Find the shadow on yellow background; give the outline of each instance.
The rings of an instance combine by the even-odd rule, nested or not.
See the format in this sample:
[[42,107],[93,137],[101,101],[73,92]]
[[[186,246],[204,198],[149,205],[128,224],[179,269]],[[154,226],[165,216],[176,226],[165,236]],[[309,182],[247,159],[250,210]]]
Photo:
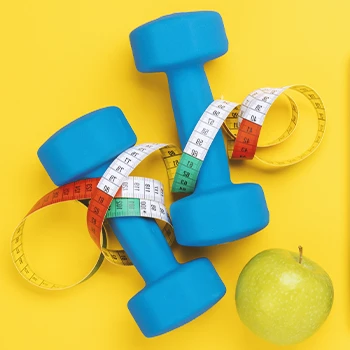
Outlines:
[[[2,159],[1,184],[0,286],[1,326],[0,350],[35,349],[179,349],[272,350],[281,348],[255,337],[240,321],[235,309],[234,292],[239,273],[247,262],[257,253],[267,248],[282,248],[296,251],[299,244],[303,245],[306,256],[320,264],[331,275],[335,290],[335,302],[329,318],[318,332],[304,343],[288,347],[294,350],[348,350],[350,345],[349,169],[349,158],[350,80],[349,19],[350,3],[339,0],[286,2],[274,0],[268,2],[209,0],[147,2],[40,0],[33,2],[15,1],[2,3],[0,15],[1,49],[1,130],[0,146]],[[312,157],[292,167],[276,170],[266,170],[255,162],[231,163],[232,182],[258,182],[263,186],[271,214],[271,222],[265,230],[244,240],[211,248],[193,249],[175,246],[174,251],[181,262],[204,255],[211,259],[227,287],[227,294],[219,303],[205,314],[184,327],[157,338],[147,339],[142,336],[126,307],[127,301],[143,287],[143,282],[134,268],[118,268],[106,263],[91,280],[75,288],[60,292],[48,292],[31,286],[20,277],[10,260],[9,245],[11,233],[34,202],[54,187],[36,156],[37,149],[55,131],[85,113],[109,105],[120,106],[138,136],[139,141],[178,143],[165,76],[140,74],[135,69],[128,39],[129,32],[141,24],[168,13],[201,9],[216,10],[223,16],[230,44],[229,53],[206,66],[214,95],[238,102],[256,88],[269,86],[278,87],[300,83],[312,86],[322,96],[328,112],[328,125],[323,144]],[[34,261],[71,277],[91,265],[96,253],[86,234],[83,221],[84,213],[72,207],[69,212],[56,208],[43,213],[41,225],[31,232],[34,244],[28,244]],[[141,165],[136,174],[160,179],[167,184],[166,173],[159,158]],[[309,135],[308,130],[302,130],[299,137],[301,142]],[[167,205],[173,199],[167,189]]]

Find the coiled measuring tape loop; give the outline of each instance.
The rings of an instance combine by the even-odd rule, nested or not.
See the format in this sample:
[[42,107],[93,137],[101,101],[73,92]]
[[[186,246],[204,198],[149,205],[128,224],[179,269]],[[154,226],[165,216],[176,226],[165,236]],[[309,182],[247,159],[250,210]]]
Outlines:
[[[259,159],[255,152],[256,152],[257,148],[265,148],[277,145],[287,140],[293,133],[296,129],[299,118],[299,111],[296,103],[290,96],[284,95],[288,100],[291,107],[292,115],[288,126],[279,137],[271,141],[257,144],[261,129],[261,127],[257,126],[255,132],[251,130],[252,126],[248,125],[242,125],[242,110],[244,103],[241,105],[237,105],[233,111],[228,116],[223,124],[223,128],[229,137],[227,144],[227,153],[229,159],[241,158],[252,159],[255,157]],[[239,151],[238,143],[236,143],[241,124],[241,131],[250,131],[250,141],[254,141],[252,146],[248,147],[241,133],[240,135],[243,140],[244,145],[241,145],[241,149],[243,147],[247,148],[240,151],[245,151],[245,154],[238,154],[233,157],[234,148]],[[255,119],[255,115],[250,117]],[[248,154],[248,150],[252,150]]]
[[[112,263],[123,265],[133,265],[123,250],[113,250],[108,248],[108,222],[103,222],[107,218],[126,216],[150,217],[163,224],[162,231],[169,244],[175,240],[171,221],[162,201],[157,200],[163,196],[162,185],[156,186],[154,180],[144,180],[143,185],[128,176],[144,159],[157,150],[161,153],[168,175],[171,191],[189,193],[193,192],[201,166],[213,140],[222,126],[229,135],[228,150],[230,159],[257,158],[268,165],[283,166],[297,163],[311,155],[321,143],[325,131],[326,115],[323,103],[319,95],[312,89],[301,84],[278,89],[265,88],[256,90],[247,97],[241,105],[223,100],[216,100],[206,109],[196,126],[183,152],[176,145],[147,143],[135,146],[124,152],[114,160],[101,179],[92,179],[80,181],[60,187],[51,192],[36,203],[17,228],[11,242],[11,255],[18,270],[25,279],[39,287],[47,289],[64,289],[72,286],[64,286],[49,282],[39,276],[30,268],[23,249],[23,230],[26,219],[36,211],[50,205],[63,201],[91,199],[88,205],[87,224],[90,235],[101,251],[98,261],[86,277],[75,284],[81,283],[91,277],[98,269],[105,258]],[[318,120],[317,134],[312,145],[298,157],[278,162],[267,161],[255,154],[262,124],[268,111],[273,103],[280,95],[285,94],[291,106],[292,114],[290,124],[279,138],[258,147],[270,147],[278,144],[290,137],[296,128],[299,116],[297,105],[291,97],[285,93],[289,88],[302,94],[310,101],[316,112]],[[142,193],[136,194],[139,189]]]
[[[320,144],[325,133],[326,117],[325,107],[319,95],[310,87],[303,85],[295,85],[277,89],[265,88],[256,90],[247,96],[242,104],[220,100],[215,101],[205,110],[186,144],[183,154],[179,162],[172,186],[172,192],[182,192],[189,193],[193,192],[204,159],[216,135],[222,127],[229,136],[227,147],[229,159],[251,159],[256,158],[266,164],[276,166],[286,166],[300,162],[316,151]],[[288,139],[296,129],[299,118],[299,112],[296,102],[287,93],[288,89],[299,92],[310,101],[317,115],[318,125],[316,136],[311,146],[299,156],[281,161],[270,161],[256,155],[257,147],[271,147],[281,143]],[[287,128],[277,139],[258,146],[258,141],[262,125],[269,110],[277,98],[285,94],[290,104],[292,113],[290,122]]]
[[[136,167],[146,158],[155,151],[160,150],[167,168],[167,172],[170,184],[173,180],[177,163],[181,156],[181,150],[176,146],[167,144],[149,143],[144,143],[130,148],[119,155],[110,165],[101,178],[93,194],[88,208],[87,221],[88,230],[92,238],[99,246],[102,232],[103,224],[114,197],[118,192],[122,185]],[[166,222],[171,226],[171,220],[164,206],[160,206],[159,202],[143,199],[140,203],[140,210],[137,216],[155,218]],[[171,166],[170,158],[175,166]],[[105,254],[106,258],[110,258],[108,254]],[[171,237],[173,238],[171,230]]]
[[[26,256],[23,244],[24,228],[26,220],[34,213],[46,207],[59,203],[75,200],[83,202],[90,199],[97,186],[99,179],[88,179],[74,182],[55,189],[43,197],[37,202],[23,219],[14,232],[11,241],[11,255],[14,263],[21,276],[34,285],[44,289],[57,290],[66,289],[72,287],[85,281],[94,275],[102,265],[104,258],[113,264],[126,265],[133,265],[123,249],[113,250],[108,248],[108,222],[105,222],[102,230],[101,239],[95,242],[101,251],[97,261],[90,271],[82,279],[71,285],[63,285],[55,283],[43,278],[32,269]],[[106,218],[110,218],[130,216],[141,216],[141,211],[142,203],[155,203],[160,212],[166,211],[164,204],[164,189],[162,183],[156,180],[139,177],[128,177],[123,181],[119,190],[112,199],[110,207],[106,214]],[[155,219],[160,227],[169,245],[173,244],[174,238],[173,229],[168,215],[158,216],[153,214],[152,217],[148,211],[142,213],[142,217],[151,217]]]
[[[253,159],[254,157],[263,163],[273,166],[287,166],[295,164],[305,159],[315,152],[321,143],[325,132],[326,122],[326,111],[321,97],[316,93],[314,89],[304,85],[294,85],[281,88],[265,88],[256,90],[248,95],[240,107],[238,114],[232,113],[225,124],[225,128],[230,138],[227,145],[229,159]],[[270,147],[277,145],[287,140],[296,129],[299,118],[299,110],[294,100],[288,95],[288,91],[295,91],[303,95],[311,104],[316,114],[318,123],[316,135],[311,145],[301,154],[295,157],[278,161],[272,161],[255,154],[257,148]],[[280,95],[285,95],[288,99],[291,105],[292,114],[289,126],[277,139],[258,146],[258,139],[262,125],[268,112],[272,105]]]

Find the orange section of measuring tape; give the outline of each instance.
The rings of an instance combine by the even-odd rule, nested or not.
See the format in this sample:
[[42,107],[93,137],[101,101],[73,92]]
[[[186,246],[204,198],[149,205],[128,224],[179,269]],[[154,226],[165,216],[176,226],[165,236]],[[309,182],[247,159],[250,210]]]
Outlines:
[[[97,188],[96,188],[91,199],[88,210],[87,221],[88,230],[92,238],[96,244],[100,247],[100,234],[102,229],[103,223],[105,217],[109,207],[114,197],[109,196],[103,191]],[[118,191],[117,195],[121,192],[121,187]]]
[[57,203],[62,202],[73,200],[77,200],[90,199],[92,195],[92,192],[96,189],[99,179],[88,179],[86,180],[80,180],[57,188],[50,192],[39,200],[32,208],[26,216],[27,216],[40,209],[49,205]]
[[[96,218],[100,224],[100,229],[91,230],[89,224],[89,233],[99,249],[101,248],[100,241],[100,232],[102,229],[103,220],[110,204],[114,199],[98,189],[97,186],[100,180],[99,178],[92,179],[80,180],[60,187],[50,192],[39,200],[28,213],[25,217],[40,209],[53,204],[73,200],[81,200],[94,198],[94,204],[89,207],[92,210],[97,207],[102,218],[100,221],[100,216],[94,214],[90,219]],[[100,192],[107,197],[105,201],[101,201],[105,205],[107,205],[106,210],[104,210],[105,207],[100,203],[98,201],[100,197]],[[121,196],[121,187],[115,196],[115,198]]]
[[232,154],[232,158],[238,158],[253,159],[255,155],[257,149],[258,141],[261,129],[261,126],[248,120],[243,119],[238,131],[237,136]]

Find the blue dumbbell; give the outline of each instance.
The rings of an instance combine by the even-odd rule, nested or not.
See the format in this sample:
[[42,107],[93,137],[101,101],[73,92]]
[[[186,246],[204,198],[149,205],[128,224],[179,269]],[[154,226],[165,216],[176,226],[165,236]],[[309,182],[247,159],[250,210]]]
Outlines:
[[[228,48],[228,43],[222,19],[218,13],[209,11],[199,12],[179,13],[163,17],[141,26],[134,30],[130,35],[130,40],[137,69],[142,72],[165,72],[168,78],[170,93],[179,136],[182,147],[184,147],[200,117],[207,107],[214,101],[203,66],[206,62],[216,58],[227,52]],[[252,234],[264,228],[269,223],[269,214],[262,188],[254,183],[233,185],[231,181],[222,132],[220,131],[215,138],[201,168],[196,188],[193,194],[172,204],[170,211],[174,225],[177,240],[180,244],[190,246],[206,246],[224,243],[239,239]]]
[[[176,260],[161,231],[153,219],[134,217],[125,217],[109,220],[111,226],[118,239],[131,260],[145,281],[147,285],[129,301],[128,306],[131,313],[144,335],[148,337],[156,336],[178,327],[196,318],[220,300],[226,292],[225,287],[210,261],[204,257],[184,264],[179,264]],[[54,183],[59,186],[81,179],[101,177],[112,161],[121,153],[136,143],[136,136],[128,123],[121,110],[115,107],[108,107],[88,114],[78,119],[61,129],[44,143],[38,151],[39,158]]]

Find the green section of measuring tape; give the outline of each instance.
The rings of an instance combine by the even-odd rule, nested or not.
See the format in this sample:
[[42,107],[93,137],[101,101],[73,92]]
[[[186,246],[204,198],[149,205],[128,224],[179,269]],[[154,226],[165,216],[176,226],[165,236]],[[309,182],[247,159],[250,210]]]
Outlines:
[[[111,203],[106,215],[106,218],[110,219],[112,218],[128,216],[141,216],[140,211],[140,199],[138,198],[114,198],[112,202]],[[81,200],[79,201],[87,207],[88,207],[89,201],[90,200]]]
[[171,191],[174,192],[193,193],[195,186],[199,173],[201,167],[204,162],[186,153],[183,153],[180,159],[173,182]]
[[105,218],[107,218],[123,217],[128,216],[141,216],[140,211],[140,199],[136,198],[115,198],[111,203]]

